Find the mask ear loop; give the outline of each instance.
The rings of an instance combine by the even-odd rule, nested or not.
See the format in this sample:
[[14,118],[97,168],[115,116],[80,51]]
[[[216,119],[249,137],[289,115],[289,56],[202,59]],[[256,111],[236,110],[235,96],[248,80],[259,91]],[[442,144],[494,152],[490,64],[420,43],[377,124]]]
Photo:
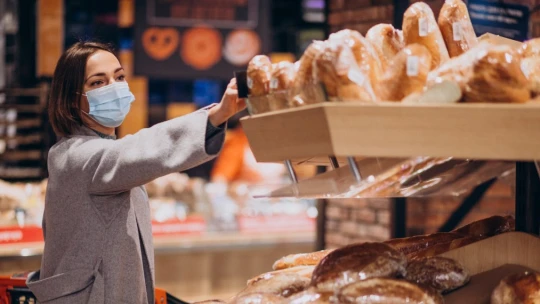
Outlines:
[[[95,122],[99,124],[99,122],[93,118],[90,114],[81,109],[80,110],[81,112],[85,114]],[[87,97],[87,94],[85,93],[82,94],[78,92],[76,92],[76,94],[82,96]],[[89,104],[88,100],[87,98],[87,103]],[[89,106],[90,108],[90,105]]]

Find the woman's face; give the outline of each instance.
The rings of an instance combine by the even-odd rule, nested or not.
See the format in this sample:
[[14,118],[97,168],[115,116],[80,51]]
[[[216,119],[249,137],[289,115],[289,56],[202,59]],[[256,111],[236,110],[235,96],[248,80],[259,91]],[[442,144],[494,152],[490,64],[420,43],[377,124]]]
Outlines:
[[[126,81],[125,76],[125,72],[116,57],[112,53],[102,50],[98,50],[88,58],[85,71],[85,78],[83,90],[85,92],[111,84],[114,82]],[[87,113],[89,110],[89,106],[86,98],[81,98],[81,109]]]

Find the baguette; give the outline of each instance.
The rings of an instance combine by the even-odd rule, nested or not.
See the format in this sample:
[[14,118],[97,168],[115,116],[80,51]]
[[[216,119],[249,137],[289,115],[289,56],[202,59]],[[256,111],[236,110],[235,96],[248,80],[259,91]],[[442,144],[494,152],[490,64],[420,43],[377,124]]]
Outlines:
[[457,229],[453,230],[452,232],[467,236],[478,237],[488,237],[496,235],[501,233],[513,231],[515,230],[515,220],[513,216],[493,216],[482,220],[476,221]]
[[438,20],[438,24],[442,34],[449,53],[450,57],[455,57],[460,55],[479,44],[465,3],[461,0],[446,0],[445,3],[441,9]]
[[412,252],[406,256],[410,260],[420,259],[422,258],[433,257],[447,252],[454,249],[460,248],[473,243],[479,241],[483,239],[482,237],[464,237],[448,242],[442,243],[432,246],[426,248],[415,252]]
[[315,252],[310,253],[292,254],[284,257],[276,261],[273,266],[273,270],[279,270],[293,267],[298,266],[304,266],[317,265],[320,261],[323,258],[334,250],[326,249],[328,250],[323,250]]

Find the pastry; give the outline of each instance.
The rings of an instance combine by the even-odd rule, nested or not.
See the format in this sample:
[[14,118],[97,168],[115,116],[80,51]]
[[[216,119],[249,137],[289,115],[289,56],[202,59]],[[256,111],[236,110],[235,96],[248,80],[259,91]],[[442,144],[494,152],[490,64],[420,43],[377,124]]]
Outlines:
[[387,278],[373,278],[367,280],[359,281],[348,285],[339,290],[336,296],[338,303],[347,304],[359,303],[360,304],[443,304],[443,299],[437,292],[431,292],[415,284],[406,281]]
[[438,19],[438,24],[448,50],[450,57],[455,57],[460,55],[477,45],[478,41],[465,3],[461,0],[446,0],[440,12]]
[[294,96],[291,101],[291,106],[295,107],[327,101],[325,94],[321,90],[318,83],[315,78],[313,70],[315,58],[321,54],[326,43],[322,41],[315,41],[310,44],[298,62],[295,63],[296,75],[294,80],[293,91]]
[[384,75],[377,85],[379,99],[386,101],[399,101],[411,94],[422,92],[426,83],[431,64],[431,55],[427,48],[419,44],[411,44],[398,53],[391,62]]
[[391,61],[405,46],[403,36],[402,30],[397,30],[390,24],[378,24],[369,29],[366,35],[366,39],[369,41],[377,53],[379,58],[381,62],[382,71],[386,71],[389,66]]
[[238,29],[231,32],[226,38],[223,52],[224,58],[232,64],[238,66],[245,66],[249,61],[251,59],[261,51],[261,42],[259,37],[257,33],[251,30],[242,29]]
[[540,304],[540,274],[533,272],[527,272],[525,273],[520,273],[508,276],[509,277],[504,278],[494,290],[491,297],[491,304]]
[[329,39],[329,43],[344,43],[349,46],[354,56],[357,65],[363,73],[365,75],[369,75],[370,81],[373,84],[377,83],[382,74],[381,62],[377,53],[371,43],[358,32],[350,29],[346,29],[330,35]]
[[278,270],[298,266],[317,265],[320,261],[320,260],[334,250],[326,249],[328,250],[323,250],[315,252],[310,253],[292,254],[284,257],[276,261],[273,266],[273,270]]
[[406,279],[417,284],[429,286],[440,292],[448,292],[463,286],[468,282],[470,278],[468,273],[459,262],[448,258],[440,257],[429,257],[408,262]]
[[346,101],[370,101],[377,100],[370,80],[369,75],[365,74],[358,66],[351,48],[347,42],[340,42],[336,40],[326,43],[322,52],[316,57],[314,67],[314,75],[316,80],[323,84],[329,97],[335,100]]
[[450,58],[442,35],[432,10],[425,2],[416,2],[409,7],[405,12],[402,26],[404,39],[406,45],[417,43],[424,45],[430,52],[432,60],[431,70],[436,68],[447,61]]
[[287,301],[288,304],[326,304],[335,303],[332,300],[334,292],[320,292],[315,288],[309,288],[303,292],[299,293],[288,298]]
[[364,243],[346,246],[335,250],[326,256],[316,267],[313,273],[311,284],[319,290],[327,292],[335,290],[350,283],[374,277],[396,277],[404,275],[407,262],[405,256],[388,245],[381,243]]
[[531,97],[531,92],[529,88],[528,81],[521,69],[521,62],[520,55],[511,47],[507,45],[495,45],[488,43],[480,43],[478,46],[461,55],[452,59],[430,73],[428,77],[427,85],[440,82],[444,80],[454,81],[459,84],[462,89],[464,102],[521,103],[527,102]]
[[150,27],[143,32],[141,41],[143,48],[148,56],[155,60],[160,61],[168,59],[177,49],[179,44],[180,36],[179,32],[174,28],[164,28]]

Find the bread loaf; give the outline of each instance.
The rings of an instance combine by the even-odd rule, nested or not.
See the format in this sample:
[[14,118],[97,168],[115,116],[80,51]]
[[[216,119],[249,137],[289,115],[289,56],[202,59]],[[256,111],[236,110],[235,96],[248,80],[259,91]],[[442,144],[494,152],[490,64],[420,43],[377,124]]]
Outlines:
[[416,93],[420,93],[424,90],[431,64],[431,54],[423,45],[417,44],[411,44],[398,53],[391,62],[384,75],[377,85],[377,90],[379,99],[387,101],[399,101],[411,94]]
[[272,65],[270,60],[267,56],[261,55],[257,55],[249,62],[247,70],[247,83],[249,90],[250,96],[260,96],[267,95],[269,92],[270,81],[272,69]]
[[531,89],[535,96],[540,94],[540,38],[536,38],[528,41],[524,43],[519,52],[522,57],[521,62],[521,67],[522,71],[528,80],[530,89]]
[[279,91],[289,89],[293,85],[295,77],[295,72],[296,74],[294,63],[284,61],[273,65],[272,68],[270,84],[270,92]]
[[402,28],[405,44],[409,45],[414,43],[418,43],[423,45],[430,51],[432,60],[431,69],[434,69],[444,63],[450,58],[444,40],[433,13],[430,7],[425,2],[416,2],[407,9],[404,15],[403,24]]
[[474,47],[478,44],[478,40],[474,31],[466,5],[462,0],[446,0],[440,12],[438,19],[438,24],[440,29],[450,56],[451,57],[455,57],[460,55]]
[[390,303],[395,304],[440,304],[444,303],[443,299],[438,293],[429,291],[415,284],[406,281],[386,278],[374,278],[366,280],[359,281],[346,286],[339,290],[336,297],[337,303],[348,304],[386,304]]
[[463,235],[455,233],[432,233],[434,234],[415,236],[411,237],[394,239],[386,241],[385,240],[385,244],[389,245],[405,255],[409,255],[415,252],[421,251],[439,244],[449,243],[450,242],[457,239],[463,238]]
[[295,107],[327,101],[327,98],[320,88],[314,76],[313,68],[315,63],[315,59],[323,52],[326,42],[320,41],[315,41],[310,44],[298,62],[295,63],[296,75],[294,80],[293,95],[291,106]]
[[350,29],[346,29],[330,35],[329,39],[329,43],[345,43],[351,50],[358,66],[364,75],[369,75],[370,81],[373,84],[377,83],[382,74],[381,62],[377,53],[371,43],[358,32]]
[[360,244],[351,245],[335,250],[326,256],[316,267],[313,273],[312,278],[311,285],[315,287],[320,291],[326,292],[335,290],[350,283],[374,277],[396,277],[404,275],[407,261],[404,255],[391,247],[391,246],[380,243],[364,243]]
[[254,294],[249,294],[240,296],[235,298],[231,301],[230,300],[229,304],[263,304],[261,303],[270,304],[282,304],[283,300],[283,298],[279,296],[273,294],[265,293],[252,293]]
[[405,47],[402,31],[396,29],[390,24],[378,24],[369,29],[366,35],[366,38],[371,44],[377,53],[379,58],[381,62],[382,71],[386,71],[390,64],[391,60]]
[[317,265],[320,261],[320,260],[334,250],[326,249],[328,250],[323,250],[315,252],[310,253],[292,254],[284,257],[276,261],[273,266],[273,270],[277,270],[289,268],[297,266],[302,266]]
[[267,279],[261,280],[256,281],[246,287],[240,294],[240,296],[249,294],[258,293],[268,293],[276,295],[283,297],[288,297],[299,292],[304,291],[308,287],[310,283],[310,279],[298,274],[294,273],[282,273],[277,275],[272,276]]
[[422,285],[426,285],[433,288],[438,291],[443,293],[448,292],[463,286],[469,281],[470,277],[468,273],[460,263],[452,259],[441,257],[430,257],[412,261],[408,264],[407,269],[406,279],[412,282]]
[[495,45],[488,43],[480,43],[478,46],[459,56],[452,59],[440,67],[429,74],[427,85],[445,80],[454,81],[459,84],[463,92],[463,101],[468,102],[524,103],[530,99],[531,95],[527,80],[521,69],[521,60],[519,54],[511,47],[507,45]]
[[458,233],[466,236],[479,237],[488,237],[496,235],[502,233],[513,231],[515,230],[515,220],[513,216],[493,216],[477,221],[473,222],[457,229],[453,230],[454,233]]
[[323,84],[329,97],[336,100],[347,101],[370,101],[377,100],[368,75],[364,74],[358,66],[350,46],[345,42],[329,41],[325,45],[322,52],[316,57],[314,67],[316,80]]
[[249,280],[248,279],[247,285],[251,285],[258,282],[262,280],[266,280],[278,275],[290,273],[296,274],[308,279],[311,279],[313,271],[315,267],[314,265],[310,266],[297,266],[278,270],[262,274],[255,277]]
[[464,237],[452,241],[438,244],[433,246],[430,246],[424,249],[409,253],[407,256],[408,259],[412,260],[436,256],[447,252],[454,249],[460,248],[473,243],[479,241],[483,239],[482,237]]
[[540,273],[525,272],[527,273],[522,273],[511,275],[502,280],[498,286],[493,291],[491,298],[491,304],[540,304]]
[[329,304],[335,302],[331,302],[334,292],[322,292],[316,291],[318,290],[314,288],[310,288],[305,291],[292,296],[287,299],[287,304]]

